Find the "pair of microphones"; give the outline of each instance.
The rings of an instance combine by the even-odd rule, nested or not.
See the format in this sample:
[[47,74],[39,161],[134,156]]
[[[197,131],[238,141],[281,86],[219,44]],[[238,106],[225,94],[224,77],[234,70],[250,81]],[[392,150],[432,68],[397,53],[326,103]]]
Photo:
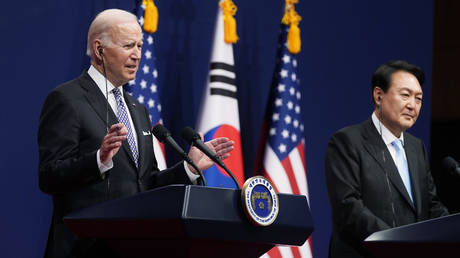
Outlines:
[[[207,156],[218,165],[224,169],[232,179],[236,185],[237,189],[241,189],[238,182],[231,171],[227,168],[220,158],[207,147],[205,143],[201,140],[201,136],[193,129],[190,127],[184,127],[181,133],[182,138],[189,144],[197,148],[203,152]],[[199,168],[194,163],[187,154],[177,143],[172,137],[170,132],[161,124],[157,124],[151,130],[154,136],[162,143],[167,145],[173,149],[176,153],[180,155],[182,159],[192,166],[198,173],[200,176],[204,186],[207,186],[205,178]]]

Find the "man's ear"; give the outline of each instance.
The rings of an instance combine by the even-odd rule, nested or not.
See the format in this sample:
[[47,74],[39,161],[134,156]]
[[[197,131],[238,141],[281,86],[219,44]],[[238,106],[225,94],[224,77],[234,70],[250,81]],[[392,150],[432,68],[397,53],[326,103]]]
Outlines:
[[381,104],[381,102],[383,98],[384,92],[379,86],[375,86],[377,87],[374,87],[373,92],[373,98],[376,105],[378,108]]
[[103,51],[103,47],[102,42],[98,39],[97,39],[93,41],[92,47],[93,47],[92,51],[93,51],[95,56],[100,60],[102,60]]

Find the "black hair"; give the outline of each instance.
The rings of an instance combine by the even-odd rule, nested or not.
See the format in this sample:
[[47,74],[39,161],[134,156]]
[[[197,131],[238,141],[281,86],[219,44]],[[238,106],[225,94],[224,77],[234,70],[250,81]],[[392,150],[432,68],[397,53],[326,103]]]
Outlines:
[[394,61],[390,61],[383,64],[375,71],[372,77],[371,83],[372,89],[371,93],[372,95],[372,100],[375,106],[375,101],[373,97],[373,92],[375,87],[379,87],[386,93],[390,86],[393,73],[400,71],[405,71],[410,73],[416,77],[420,85],[424,84],[425,76],[423,70],[419,67],[406,61],[402,60],[398,60]]

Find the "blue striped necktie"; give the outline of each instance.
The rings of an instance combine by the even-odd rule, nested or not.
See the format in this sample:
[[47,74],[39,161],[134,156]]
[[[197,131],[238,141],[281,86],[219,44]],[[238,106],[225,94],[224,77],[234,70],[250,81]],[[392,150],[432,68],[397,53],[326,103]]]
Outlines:
[[411,200],[413,202],[412,190],[411,189],[410,177],[407,160],[405,158],[403,154],[404,148],[403,150],[402,141],[399,139],[396,140],[391,143],[394,147],[396,152],[395,153],[395,162],[400,175],[408,193]]
[[139,155],[138,152],[134,138],[133,131],[130,124],[128,114],[125,106],[123,102],[120,90],[116,88],[112,90],[112,91],[115,97],[117,105],[117,111],[118,121],[124,124],[127,129],[128,133],[127,136],[127,140],[131,150],[136,166],[137,168],[138,166],[138,159]]

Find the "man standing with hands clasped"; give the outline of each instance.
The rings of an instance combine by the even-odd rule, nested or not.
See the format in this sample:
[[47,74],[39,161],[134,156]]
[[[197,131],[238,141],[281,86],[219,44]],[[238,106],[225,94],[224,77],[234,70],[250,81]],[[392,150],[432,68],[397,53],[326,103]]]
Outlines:
[[[128,196],[160,186],[176,183],[187,184],[195,183],[198,178],[197,172],[184,162],[162,171],[158,169],[154,154],[149,115],[146,108],[123,90],[122,86],[135,78],[141,56],[142,40],[142,32],[135,15],[125,11],[116,9],[110,9],[102,12],[94,19],[89,29],[87,52],[91,59],[91,67],[77,78],[61,85],[53,90],[46,99],[41,112],[38,135],[39,155],[39,188],[53,197],[53,217],[45,257],[114,257],[113,253],[100,242],[89,239],[80,239],[73,234],[63,222],[63,217],[70,212],[85,207],[109,200]],[[224,160],[233,148],[233,142],[225,138],[218,138],[206,143],[208,147]],[[199,150],[192,147],[188,155],[201,171],[208,168],[214,163]]]
[[326,180],[332,212],[333,227],[328,257],[363,257],[371,255],[363,248],[362,241],[374,232],[446,215],[448,211],[438,199],[429,166],[426,150],[422,141],[406,132],[416,122],[422,103],[423,94],[421,86],[424,81],[424,73],[420,68],[405,61],[392,61],[379,66],[372,78],[372,97],[375,108],[370,119],[360,124],[341,129],[332,136],[327,146],[325,165]]

